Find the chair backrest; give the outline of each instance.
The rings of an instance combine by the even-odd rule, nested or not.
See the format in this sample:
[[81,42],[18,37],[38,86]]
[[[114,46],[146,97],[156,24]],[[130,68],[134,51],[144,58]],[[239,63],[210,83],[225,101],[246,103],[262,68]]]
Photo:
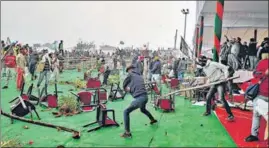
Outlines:
[[108,97],[107,96],[107,91],[104,89],[99,89],[98,93],[99,91],[98,95],[99,97],[99,101],[107,101]]
[[24,108],[22,102],[20,101],[16,102],[16,104],[11,107],[11,111],[13,115],[14,113],[16,116],[23,117],[29,113],[30,112],[29,108],[32,108],[30,109],[35,110],[35,106],[29,102],[24,100],[24,105],[25,103],[26,108]]
[[172,108],[172,103],[170,99],[159,99],[161,100],[157,100],[159,101],[159,105],[161,109],[166,110],[171,110]]
[[48,107],[50,108],[54,108],[58,107],[58,100],[56,95],[48,95],[47,98]]
[[87,82],[87,88],[100,88],[101,87],[101,83],[100,80],[99,80],[95,78],[89,78]]
[[29,100],[29,96],[25,94],[22,94],[21,96],[23,100]]
[[85,105],[90,105],[92,101],[93,94],[90,92],[85,91],[83,92],[79,92],[78,94],[80,101],[81,102]]
[[158,95],[160,95],[160,91],[158,87],[157,83],[153,83],[152,86],[153,84],[153,91]]
[[179,83],[179,80],[175,78],[172,78],[170,82],[170,86],[171,88],[175,88],[178,87]]

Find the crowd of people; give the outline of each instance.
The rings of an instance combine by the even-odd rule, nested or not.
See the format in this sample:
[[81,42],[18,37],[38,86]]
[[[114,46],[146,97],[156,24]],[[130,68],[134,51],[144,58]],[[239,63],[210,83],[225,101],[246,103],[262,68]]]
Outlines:
[[[121,65],[123,75],[127,75],[123,83],[123,89],[131,94],[134,99],[131,104],[124,112],[124,118],[125,132],[120,136],[125,137],[131,137],[129,113],[139,108],[150,120],[150,125],[158,122],[145,107],[148,101],[145,85],[145,81],[154,81],[161,87],[161,79],[164,75],[170,79],[175,78],[182,82],[191,64],[190,59],[186,57],[177,57],[173,55],[173,51],[165,50],[158,50],[154,51],[148,50],[145,44],[141,50],[126,50],[118,48],[115,52],[106,54],[102,50],[98,51],[78,51],[74,50],[70,53],[64,52],[63,41],[61,41],[57,51],[50,53],[45,49],[40,53],[32,49],[28,44],[24,45],[13,43],[7,46],[2,40],[1,51],[5,56],[3,67],[4,75],[6,82],[2,89],[8,89],[9,82],[12,69],[16,74],[17,89],[20,90],[24,81],[25,74],[28,70],[33,81],[37,78],[36,72],[40,72],[37,83],[38,88],[44,79],[46,85],[51,80],[57,83],[59,79],[59,74],[63,67],[60,61],[60,57],[66,57],[67,54],[72,57],[79,57],[83,56],[97,58],[95,66],[99,74],[104,76],[103,82],[103,86],[108,85],[107,80],[112,70],[119,69],[118,64]],[[263,115],[268,123],[268,118],[267,114],[268,110],[268,66],[269,42],[268,38],[264,38],[264,40],[258,47],[255,39],[251,38],[248,46],[245,41],[242,45],[240,37],[229,40],[226,36],[227,40],[222,46],[220,56],[220,62],[213,61],[209,57],[203,56],[197,57],[196,65],[192,65],[198,72],[197,76],[204,76],[208,78],[209,84],[221,80],[225,80],[233,76],[234,72],[240,69],[246,69],[254,71],[254,77],[260,80],[260,90],[258,95],[254,101],[253,118],[252,128],[250,136],[246,138],[246,141],[254,141],[258,140],[259,116]],[[233,93],[231,80],[223,83],[211,85],[206,96],[206,110],[203,116],[209,116],[211,113],[212,100],[217,92],[218,98],[225,108],[228,115],[227,120],[232,122],[235,118],[230,107],[225,98],[226,90],[232,98]],[[132,56],[130,64],[125,60]]]
[[[19,91],[22,89],[22,86],[25,80],[26,75],[30,75],[32,81],[36,79],[37,79],[37,77],[36,72],[40,72],[39,78],[38,81],[37,86],[38,88],[44,79],[47,85],[49,80],[52,80],[57,82],[59,78],[59,73],[62,68],[60,65],[59,54],[58,52],[50,53],[49,53],[47,49],[42,50],[44,51],[39,52],[35,50],[27,44],[25,45],[18,44],[17,42],[13,43],[9,45],[5,45],[5,41],[2,41],[1,50],[3,56],[3,60],[1,57],[1,63],[3,67],[3,78],[4,76],[6,82],[2,89],[7,89],[9,84],[10,78],[12,77],[12,73],[16,73],[16,86]],[[63,55],[63,51],[61,47],[62,42],[61,41],[59,48],[60,53]],[[48,74],[51,73],[50,75]]]
[[250,38],[249,44],[246,43],[248,42],[241,43],[241,38],[239,37],[229,40],[226,35],[226,42],[224,42],[221,48],[220,56],[220,60],[222,64],[230,66],[235,70],[242,69],[250,70],[250,71],[254,70],[258,62],[258,61],[262,59],[262,54],[265,53],[269,53],[268,41],[268,37],[264,38],[263,42],[258,46],[257,47],[258,44],[254,38]]

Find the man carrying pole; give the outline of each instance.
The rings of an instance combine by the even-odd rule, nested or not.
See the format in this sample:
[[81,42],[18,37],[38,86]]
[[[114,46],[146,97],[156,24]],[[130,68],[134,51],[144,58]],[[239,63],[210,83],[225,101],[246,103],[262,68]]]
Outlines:
[[[227,80],[229,76],[228,67],[220,63],[215,62],[210,60],[208,60],[208,58],[204,56],[200,56],[198,60],[199,61],[198,64],[203,67],[203,70],[206,75],[208,78],[210,83],[217,82],[215,81],[222,80]],[[207,116],[211,114],[211,105],[212,99],[216,92],[218,92],[218,96],[220,100],[221,99],[228,114],[228,116],[227,120],[229,121],[233,121],[234,117],[228,104],[225,98],[225,83],[219,83],[221,84],[212,85],[209,90],[206,97],[207,102],[206,105],[206,111],[203,116]]]

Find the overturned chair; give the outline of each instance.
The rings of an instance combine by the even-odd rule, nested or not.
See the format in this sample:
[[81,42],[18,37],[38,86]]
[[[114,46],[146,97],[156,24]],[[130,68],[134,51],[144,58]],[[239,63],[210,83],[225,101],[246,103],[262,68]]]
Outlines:
[[155,110],[160,109],[164,112],[174,112],[175,110],[175,94],[170,94],[172,95],[164,96],[155,96],[154,102],[154,106]]
[[109,100],[113,102],[115,100],[121,99],[123,100],[126,94],[126,92],[122,89],[120,87],[120,79],[119,70],[117,69],[113,69],[113,71],[112,69],[108,78],[108,81],[111,86],[109,96]]
[[[39,102],[39,98],[33,95],[32,96],[33,83],[30,85],[27,91],[27,93],[24,93],[25,83],[23,83],[20,95],[24,101],[25,100],[26,100],[30,102],[35,105],[37,105]],[[16,98],[10,101],[9,103],[11,103],[20,98],[18,97],[16,97]]]
[[[115,111],[112,109],[107,109],[105,105],[100,102],[99,95],[97,101],[98,103],[94,106],[96,106],[96,121],[93,122],[85,125],[82,127],[86,127],[96,124],[100,125],[96,127],[88,130],[88,132],[90,132],[98,130],[104,127],[114,126],[119,127],[119,124],[116,122],[115,117]],[[111,112],[112,114],[112,119],[108,117],[108,113]],[[98,89],[96,93],[96,94],[100,94]]]
[[[40,118],[38,114],[34,105],[28,101],[26,100],[22,100],[24,99],[20,96],[18,97],[19,99],[16,103],[11,106],[11,111],[12,115],[18,116],[19,117],[23,117],[30,113],[31,115],[31,120],[33,120],[33,117],[32,112],[33,110],[40,121]],[[13,123],[14,118],[11,118],[11,123]]]
[[113,103],[114,100],[122,99],[123,100],[126,94],[126,92],[122,89],[121,89],[119,85],[120,85],[119,83],[117,84],[111,84],[111,87],[109,97],[109,101],[110,99]]

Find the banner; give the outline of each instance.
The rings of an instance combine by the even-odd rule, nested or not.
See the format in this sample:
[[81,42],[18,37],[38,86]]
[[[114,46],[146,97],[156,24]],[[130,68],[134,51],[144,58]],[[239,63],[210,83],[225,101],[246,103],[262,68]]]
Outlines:
[[189,58],[191,57],[189,54],[189,49],[190,49],[186,42],[185,41],[181,35],[181,38],[180,49],[183,54]]

